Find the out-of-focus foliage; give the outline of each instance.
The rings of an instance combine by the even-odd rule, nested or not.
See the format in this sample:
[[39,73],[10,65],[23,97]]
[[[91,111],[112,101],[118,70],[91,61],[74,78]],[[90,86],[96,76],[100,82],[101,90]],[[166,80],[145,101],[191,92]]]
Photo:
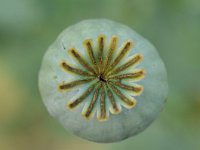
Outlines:
[[[200,47],[200,0],[55,0],[0,0],[0,149],[5,150],[45,150],[43,149],[53,150],[57,149],[62,150],[71,149],[105,149],[109,150],[120,149],[161,150],[180,150],[200,150]],[[168,101],[165,108],[156,121],[147,129],[142,133],[134,137],[122,142],[113,144],[97,144],[82,140],[68,133],[54,120],[49,116],[43,105],[38,91],[37,78],[43,54],[50,44],[64,28],[81,20],[90,18],[106,18],[121,22],[133,28],[153,43],[157,48],[167,67],[170,87],[170,91]]]

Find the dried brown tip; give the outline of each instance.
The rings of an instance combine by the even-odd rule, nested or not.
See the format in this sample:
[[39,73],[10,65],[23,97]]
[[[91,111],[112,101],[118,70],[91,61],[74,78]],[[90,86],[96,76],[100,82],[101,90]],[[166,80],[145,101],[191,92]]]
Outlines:
[[93,74],[96,74],[94,69],[85,61],[77,51],[73,48],[69,50],[69,51],[74,58],[87,70]]
[[96,61],[93,49],[92,44],[92,40],[89,39],[84,41],[85,48],[92,62],[96,72],[97,74],[99,71],[97,64],[97,61]]
[[136,105],[136,101],[133,99],[131,100],[124,95],[120,90],[115,87],[116,86],[111,85],[111,87],[114,92],[120,99],[125,105],[127,108],[132,108]]
[[91,84],[93,85],[89,87],[80,97],[73,101],[70,101],[67,106],[69,109],[73,109],[77,106],[88,97],[89,94],[93,91],[95,86],[97,85],[95,84]]
[[124,64],[120,66],[113,70],[111,68],[109,75],[116,74],[129,68],[130,67],[134,66],[134,65],[139,63],[143,58],[141,54],[137,54],[135,55],[129,60],[127,60],[129,61]]
[[86,119],[90,120],[93,116],[92,117],[92,112],[96,104],[98,97],[100,88],[102,87],[100,86],[98,87],[97,88],[94,93],[93,96],[93,97],[89,105],[86,109],[86,110],[83,111],[82,114]]
[[92,74],[88,72],[82,70],[71,66],[67,64],[67,63],[63,61],[62,63],[61,61],[61,67],[66,71],[68,71],[75,74],[83,76],[92,76]]
[[117,36],[113,36],[111,40],[111,41],[108,53],[106,57],[105,63],[104,72],[105,73],[109,66],[113,56],[113,54],[115,51],[117,47],[118,41],[118,37]]

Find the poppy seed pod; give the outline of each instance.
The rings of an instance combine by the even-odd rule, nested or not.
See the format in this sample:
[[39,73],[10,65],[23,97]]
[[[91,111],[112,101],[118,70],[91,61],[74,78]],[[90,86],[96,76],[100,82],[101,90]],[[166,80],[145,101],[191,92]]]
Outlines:
[[130,28],[124,25],[105,19],[98,19],[94,20],[86,20],[69,27],[61,33],[57,39],[49,48],[45,54],[39,74],[39,88],[44,103],[49,113],[61,123],[65,129],[85,139],[92,141],[105,143],[121,141],[142,131],[154,120],[162,109],[167,97],[168,91],[167,75],[165,67],[154,46]]

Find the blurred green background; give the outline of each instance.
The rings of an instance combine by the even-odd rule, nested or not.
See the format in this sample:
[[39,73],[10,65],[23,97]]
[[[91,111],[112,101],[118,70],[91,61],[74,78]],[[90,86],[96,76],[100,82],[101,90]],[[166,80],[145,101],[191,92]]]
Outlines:
[[[200,150],[200,0],[0,0],[0,150],[65,150],[69,149],[96,150],[116,150],[124,149],[153,150]],[[67,132],[53,119],[48,114],[41,100],[38,89],[37,80],[42,57],[48,47],[63,29],[72,24],[88,18],[105,18],[114,20],[120,22],[129,26],[148,39],[156,46],[167,67],[170,87],[170,91],[168,101],[165,108],[154,123],[142,133],[134,137],[119,143],[109,144],[97,144],[83,140]]]

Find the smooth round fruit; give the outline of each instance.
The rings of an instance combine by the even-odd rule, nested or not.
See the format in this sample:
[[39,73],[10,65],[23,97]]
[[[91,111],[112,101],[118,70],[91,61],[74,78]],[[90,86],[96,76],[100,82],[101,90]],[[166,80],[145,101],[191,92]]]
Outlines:
[[127,26],[108,20],[100,19],[94,20],[86,20],[69,27],[61,33],[57,39],[49,48],[44,57],[39,75],[39,87],[43,101],[49,113],[61,123],[67,131],[71,131],[75,134],[86,139],[97,142],[113,142],[120,141],[136,134],[144,130],[157,116],[162,109],[167,97],[168,89],[166,70],[162,61],[153,45]]

